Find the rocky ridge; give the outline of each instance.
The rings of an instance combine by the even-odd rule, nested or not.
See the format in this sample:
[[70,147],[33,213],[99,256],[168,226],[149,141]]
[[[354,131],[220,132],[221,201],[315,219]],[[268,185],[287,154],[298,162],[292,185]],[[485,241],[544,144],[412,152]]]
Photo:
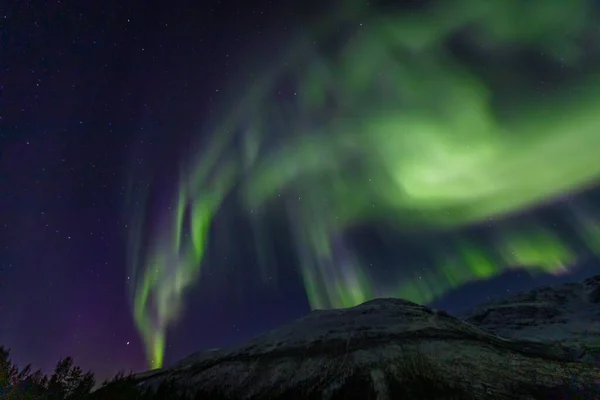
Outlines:
[[545,286],[484,304],[461,316],[466,322],[504,338],[526,340],[542,343],[556,344],[570,349],[572,353],[583,359],[600,362],[598,355],[600,351],[600,275],[586,279],[579,283],[569,283],[557,286]]
[[[314,311],[292,323],[266,333],[238,347],[194,354],[172,367],[138,375],[139,385],[154,386],[165,380],[173,381],[179,388],[204,393],[220,392],[221,398],[249,399],[302,398],[320,399],[371,398],[381,400],[404,398],[536,399],[556,391],[561,382],[571,382],[576,388],[600,382],[600,365],[582,362],[582,348],[596,346],[600,333],[600,275],[578,284],[570,284],[554,288],[541,288],[480,306],[459,319],[444,312],[399,299],[376,299],[348,309]],[[436,398],[430,391],[421,394],[407,388],[424,375],[431,381],[424,386],[452,383],[455,387],[468,388],[468,395],[456,390],[456,397],[448,397],[451,387],[445,386]]]

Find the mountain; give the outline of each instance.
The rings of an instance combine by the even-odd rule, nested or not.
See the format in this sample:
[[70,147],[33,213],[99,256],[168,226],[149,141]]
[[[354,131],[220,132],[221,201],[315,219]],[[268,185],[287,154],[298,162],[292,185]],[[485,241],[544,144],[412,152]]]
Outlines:
[[600,275],[586,279],[580,283],[571,283],[555,286],[543,286],[530,291],[516,294],[503,299],[483,304],[460,316],[467,322],[501,337],[547,343],[559,344],[570,349],[582,359],[600,361],[597,356],[600,352]]
[[376,299],[348,309],[314,311],[299,320],[266,333],[236,348],[209,351],[195,354],[168,368],[137,375],[138,385],[155,387],[164,381],[170,381],[182,390],[213,395],[206,398],[259,399],[499,399],[547,399],[554,395],[572,396],[576,392],[583,392],[581,398],[594,399],[590,393],[600,381],[600,365],[582,361],[582,347],[596,345],[600,329],[600,275],[580,283],[551,288],[545,287],[480,306],[460,318],[401,299]]

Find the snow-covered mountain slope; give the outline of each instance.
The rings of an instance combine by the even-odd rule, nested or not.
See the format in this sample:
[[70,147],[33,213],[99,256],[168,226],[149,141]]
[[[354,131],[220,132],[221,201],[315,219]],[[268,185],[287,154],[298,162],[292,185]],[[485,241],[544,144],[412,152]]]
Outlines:
[[427,398],[422,395],[406,391],[417,375],[428,375],[436,385],[442,381],[467,386],[475,399],[512,398],[527,399],[526,389],[534,386],[548,388],[583,373],[600,378],[600,370],[584,369],[570,350],[558,345],[501,338],[443,312],[400,299],[376,299],[349,309],[314,311],[297,321],[266,333],[236,348],[200,353],[187,358],[173,367],[139,375],[140,385],[153,386],[164,380],[173,380],[180,388],[203,392],[219,391],[230,398],[240,399],[281,398],[312,398],[317,399],[370,398],[382,400],[401,398]]
[[580,356],[589,360],[594,358],[600,348],[600,275],[586,279],[579,283],[570,283],[552,287],[547,286],[510,296],[503,299],[483,304],[460,316],[467,322],[499,336],[514,339],[521,339],[547,343],[552,342],[558,343],[571,348]]

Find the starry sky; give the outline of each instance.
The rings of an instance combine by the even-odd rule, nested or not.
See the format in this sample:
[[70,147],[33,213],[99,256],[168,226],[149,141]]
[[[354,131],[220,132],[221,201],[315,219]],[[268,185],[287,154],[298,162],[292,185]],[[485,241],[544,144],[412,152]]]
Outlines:
[[[467,49],[475,37],[461,31],[458,46],[448,40],[468,69],[442,58],[423,58],[418,66],[389,59],[373,45],[374,26],[387,26],[382,16],[398,15],[407,31],[385,32],[385,38],[402,50],[427,53],[442,29],[419,28],[442,25],[416,18],[425,2],[413,1],[393,6],[357,1],[355,7],[325,8],[302,2],[253,1],[173,2],[14,2],[0,13],[0,343],[10,348],[15,362],[50,370],[60,357],[72,355],[78,364],[105,379],[119,370],[140,371],[157,364],[168,364],[199,350],[231,345],[307,313],[311,308],[350,306],[374,296],[402,296],[452,311],[461,311],[481,301],[539,285],[582,279],[600,271],[595,254],[600,254],[597,181],[600,173],[586,150],[600,144],[597,122],[586,113],[598,99],[576,88],[597,86],[592,72],[598,60],[598,32],[590,33],[575,7],[555,7],[538,13],[546,21],[571,11],[571,23],[555,29],[582,34],[583,57],[545,33],[496,26],[474,53]],[[474,134],[453,136],[421,122],[431,120],[432,111],[422,105],[457,94],[460,100],[434,105],[436,114],[463,115],[458,107],[478,108],[481,85],[472,84],[475,75],[497,100],[498,117],[526,139],[494,140]],[[457,175],[469,172],[468,186],[452,185],[450,174],[432,186],[410,184],[415,175],[423,182],[431,175],[407,173],[422,168],[411,154],[452,166]],[[449,119],[462,132],[496,129],[486,118]],[[397,139],[386,132],[399,123],[428,140]],[[507,70],[494,69],[516,42],[524,45]],[[394,105],[411,111],[400,123],[385,113]],[[444,138],[468,145],[463,153],[449,146]],[[397,65],[428,71],[416,78]],[[387,155],[385,148],[410,148],[412,152]],[[376,60],[380,69],[371,74],[365,60]],[[383,76],[379,82],[366,81],[364,76]],[[571,119],[569,135],[560,121]],[[404,183],[402,191],[392,190],[399,179]],[[478,197],[453,194],[477,191]],[[484,109],[464,115],[485,115]],[[501,167],[481,163],[496,160]]]

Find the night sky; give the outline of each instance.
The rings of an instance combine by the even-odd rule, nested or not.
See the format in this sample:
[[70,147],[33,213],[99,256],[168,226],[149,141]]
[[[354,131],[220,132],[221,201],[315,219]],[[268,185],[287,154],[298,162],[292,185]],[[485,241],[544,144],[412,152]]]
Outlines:
[[[171,209],[173,195],[181,191],[179,182],[181,161],[202,164],[208,153],[201,151],[213,136],[209,133],[233,108],[236,89],[241,95],[291,47],[292,39],[310,29],[324,8],[288,1],[144,2],[140,1],[98,2],[11,2],[0,14],[0,344],[10,347],[15,363],[50,370],[61,356],[74,356],[75,362],[104,379],[120,370],[140,371],[148,368],[144,339],[134,320],[135,297],[140,298],[140,269],[132,271],[135,253],[148,255],[161,241],[161,210]],[[212,224],[207,254],[205,279],[187,287],[178,319],[166,325],[165,365],[199,350],[231,345],[307,313],[312,306],[350,304],[343,297],[320,301],[306,292],[300,274],[288,229],[277,224],[283,207],[271,204],[271,223],[261,237],[261,248],[268,247],[278,267],[263,274],[264,285],[252,279],[259,271],[255,232],[249,206],[238,206],[228,197]],[[538,285],[579,280],[600,271],[592,244],[579,238],[580,224],[571,223],[573,212],[586,205],[584,220],[595,226],[598,173],[590,175],[583,194],[564,186],[543,197],[508,220],[508,229],[544,225],[577,253],[566,271],[552,274],[529,274],[526,268],[506,268],[477,281],[445,288],[432,304],[450,311],[460,311],[484,300]],[[492,233],[502,217],[479,218],[474,211],[471,222],[455,227],[450,219],[425,235],[412,235],[420,221],[410,220],[411,229],[395,236],[390,225],[371,221],[369,227],[353,227],[350,242],[363,253],[375,277],[386,275],[386,265],[421,264],[425,255],[451,236],[485,248],[493,247]],[[595,53],[567,66],[527,55],[512,67],[523,72],[523,81],[513,82],[515,87],[526,86],[530,99],[550,96],[562,85],[577,84],[576,72],[583,77],[599,59]],[[273,90],[278,103],[292,102],[298,89],[286,80]],[[393,10],[400,15],[411,15],[421,2],[410,2]],[[312,208],[295,206],[293,214],[303,219]],[[345,257],[332,243],[336,261],[345,265]],[[563,161],[586,158],[573,149]],[[302,182],[302,197],[311,190],[311,180]],[[267,154],[291,139],[285,138],[268,147]],[[480,72],[490,60],[480,62],[468,60]],[[593,129],[588,143],[597,143],[598,131]],[[142,232],[141,250],[131,243]],[[421,218],[433,227],[442,219]],[[358,28],[371,19],[353,18]]]

